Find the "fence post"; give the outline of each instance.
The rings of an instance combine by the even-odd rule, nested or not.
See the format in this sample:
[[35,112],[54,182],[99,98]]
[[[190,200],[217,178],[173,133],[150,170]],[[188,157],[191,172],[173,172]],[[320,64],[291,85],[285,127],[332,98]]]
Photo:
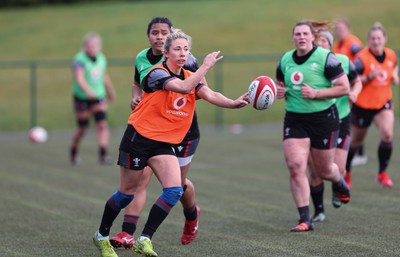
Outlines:
[[[218,62],[218,65],[215,66],[215,83],[216,83],[215,87],[217,92],[223,93],[223,59]],[[222,108],[215,106],[215,121],[216,129],[220,131],[222,131],[223,127],[223,108]]]
[[35,126],[36,126],[37,122],[37,84],[36,82],[37,78],[36,74],[37,70],[37,65],[35,61],[32,61],[30,65],[30,92],[31,92],[30,96],[31,108],[30,112],[31,116],[30,126],[31,128]]

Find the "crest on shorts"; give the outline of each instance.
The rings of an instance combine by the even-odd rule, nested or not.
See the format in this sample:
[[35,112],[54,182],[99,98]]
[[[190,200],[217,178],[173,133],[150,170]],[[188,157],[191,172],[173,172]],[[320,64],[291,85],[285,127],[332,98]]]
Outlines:
[[134,167],[139,167],[139,163],[141,160],[140,159],[136,157],[136,159],[135,157],[132,161],[134,162]]

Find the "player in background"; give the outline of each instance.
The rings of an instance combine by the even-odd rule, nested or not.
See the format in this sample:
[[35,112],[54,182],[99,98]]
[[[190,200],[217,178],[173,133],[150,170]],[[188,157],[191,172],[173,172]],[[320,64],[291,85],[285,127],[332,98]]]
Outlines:
[[354,63],[355,56],[363,47],[363,43],[358,37],[351,33],[350,24],[348,20],[344,18],[336,20],[335,25],[335,35],[336,39],[331,50],[335,53],[343,54],[349,57],[349,59]]
[[368,32],[367,41],[367,46],[356,55],[355,65],[363,83],[363,87],[356,101],[352,107],[351,133],[352,137],[346,167],[347,171],[350,175],[352,160],[359,146],[363,145],[366,136],[369,128],[372,122],[377,126],[380,136],[380,141],[377,152],[379,163],[378,173],[376,179],[380,184],[386,187],[392,187],[393,183],[387,172],[387,168],[390,161],[393,145],[394,113],[392,103],[392,90],[391,85],[398,85],[399,83],[397,54],[391,49],[385,47],[387,40],[387,36],[383,27],[380,23],[376,23]]
[[109,144],[109,129],[106,116],[107,106],[106,96],[111,101],[115,100],[116,95],[110,78],[107,72],[107,61],[105,56],[101,51],[102,44],[100,35],[94,33],[90,33],[85,36],[83,44],[83,50],[74,57],[73,66],[73,94],[75,115],[77,123],[77,127],[73,133],[72,142],[70,149],[70,160],[73,165],[77,165],[81,162],[78,154],[79,150],[79,145],[85,134],[89,124],[89,120],[93,115],[96,125],[96,129],[99,152],[99,163],[108,165],[112,164],[112,160],[107,152]]
[[315,38],[313,24],[307,20],[296,22],[292,32],[292,40],[295,46],[293,50],[286,52],[280,60],[276,69],[277,91],[277,98],[285,98],[286,102],[285,108],[286,110],[283,128],[283,149],[286,162],[290,175],[290,188],[300,217],[298,225],[292,228],[290,232],[303,232],[313,230],[313,224],[311,220],[309,209],[310,187],[307,175],[307,164],[310,155],[313,160],[313,165],[319,177],[332,182],[332,190],[336,197],[346,204],[350,199],[350,192],[338,167],[334,162],[334,153],[336,145],[339,126],[337,109],[335,103],[335,98],[348,94],[349,90],[349,82],[340,62],[334,54],[327,50],[313,45]]
[[[334,53],[343,54],[350,58],[351,61],[354,62],[355,56],[363,47],[362,41],[358,37],[351,33],[350,24],[348,20],[344,18],[336,20],[335,27],[336,40],[334,43],[332,50]],[[352,165],[363,165],[368,162],[368,158],[365,154],[365,148],[363,144],[358,150],[356,154],[353,159]],[[351,183],[351,173],[347,174],[346,175],[345,179],[349,186]]]
[[244,94],[235,100],[229,99],[213,91],[203,84],[205,75],[222,57],[219,50],[208,54],[197,71],[193,73],[182,68],[188,59],[191,43],[191,37],[180,31],[169,34],[164,45],[163,52],[165,61],[153,67],[142,81],[143,90],[142,99],[132,112],[128,120],[128,125],[120,144],[118,164],[120,165],[120,185],[118,190],[110,197],[106,203],[99,229],[93,237],[93,242],[99,249],[103,257],[113,257],[117,256],[109,240],[109,234],[113,222],[121,210],[127,206],[132,201],[140,183],[144,167],[150,166],[163,188],[163,192],[153,205],[141,235],[135,242],[133,247],[134,251],[145,256],[159,256],[153,249],[151,238],[184,193],[181,181],[181,172],[178,160],[173,146],[180,143],[187,133],[191,125],[195,109],[196,99],[201,98],[207,101],[211,100],[220,107],[233,108],[242,108],[248,104],[248,93]]
[[[347,75],[351,86],[351,89],[348,95],[343,96],[337,99],[336,104],[339,116],[339,132],[337,144],[334,155],[334,161],[337,165],[342,176],[345,176],[346,170],[346,161],[350,143],[350,102],[355,102],[356,99],[362,87],[361,81],[353,64],[346,55],[339,54],[335,54],[340,61],[343,69]],[[310,174],[309,179],[311,196],[314,206],[315,211],[311,221],[316,222],[320,222],[325,220],[326,216],[324,210],[323,198],[324,188],[324,183],[322,179],[318,177],[313,166],[311,157],[309,163],[309,168]],[[317,45],[330,51],[333,43],[333,34],[328,30],[321,30],[317,32],[317,37],[315,43]],[[339,199],[333,198],[332,201],[334,207],[339,208],[342,204]]]
[[[174,147],[179,161],[182,175],[182,185],[184,189],[184,193],[180,200],[185,218],[185,223],[183,233],[181,239],[182,244],[188,244],[194,240],[198,232],[200,209],[197,205],[195,199],[195,189],[193,184],[187,177],[191,161],[194,155],[200,140],[200,132],[197,120],[197,116],[195,112],[191,126],[183,141],[178,145]],[[147,36],[151,47],[142,50],[136,57],[135,74],[132,90],[132,94],[131,109],[134,110],[141,100],[142,92],[140,85],[144,77],[153,66],[161,63],[163,55],[162,52],[166,38],[172,31],[173,23],[166,17],[154,17],[149,23],[147,29]],[[115,236],[111,237],[110,241],[114,248],[123,247],[128,249],[132,248],[135,241],[134,236],[140,215],[145,206],[146,200],[146,189],[151,177],[153,173],[150,167],[145,167],[140,185],[135,195],[135,201],[132,201],[124,210],[124,216],[122,226],[122,231]],[[193,72],[195,72],[198,68],[197,60],[190,54],[184,68]]]

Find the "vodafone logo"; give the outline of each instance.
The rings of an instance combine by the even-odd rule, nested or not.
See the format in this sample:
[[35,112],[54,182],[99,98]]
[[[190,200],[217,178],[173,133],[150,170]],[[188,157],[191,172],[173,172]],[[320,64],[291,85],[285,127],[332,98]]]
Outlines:
[[297,71],[293,73],[292,73],[290,78],[292,83],[296,85],[302,84],[304,77],[304,76],[301,72]]
[[187,103],[187,99],[184,97],[179,97],[175,99],[173,104],[174,108],[174,110],[166,110],[167,113],[179,116],[189,116],[189,113],[188,113],[184,111],[179,111],[179,109],[183,108],[186,104]]
[[177,97],[179,98],[175,99],[174,104],[174,108],[178,110],[179,109],[183,108],[186,104],[187,103],[187,99],[183,97]]
[[386,71],[384,70],[382,70],[377,77],[378,80],[381,81],[385,81],[388,77],[388,75]]
[[100,75],[100,71],[96,68],[94,70],[93,68],[91,75],[93,79],[99,79]]

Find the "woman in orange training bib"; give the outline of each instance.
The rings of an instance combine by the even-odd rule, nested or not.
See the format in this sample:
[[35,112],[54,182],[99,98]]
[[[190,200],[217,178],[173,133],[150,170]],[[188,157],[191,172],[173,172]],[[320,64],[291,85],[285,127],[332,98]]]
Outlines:
[[352,34],[351,33],[350,29],[350,25],[347,19],[340,19],[336,21],[335,30],[335,34],[337,39],[334,43],[332,50],[335,53],[343,54],[347,56],[352,61],[354,61],[355,56],[363,47],[363,45],[360,39],[356,36]]
[[346,167],[348,174],[351,172],[351,162],[357,148],[363,144],[369,127],[373,121],[378,128],[380,133],[380,143],[378,149],[379,168],[376,180],[382,185],[388,187],[392,187],[393,183],[386,170],[390,161],[392,150],[394,123],[394,113],[392,103],[392,92],[391,85],[399,85],[397,56],[395,52],[391,49],[384,47],[387,41],[387,37],[384,29],[380,23],[377,23],[369,30],[367,40],[368,46],[359,52],[356,56],[355,65],[363,84],[362,90],[352,108],[352,120],[351,133],[352,137]]
[[[362,41],[358,37],[351,33],[350,24],[348,20],[343,18],[336,20],[335,25],[335,31],[336,39],[332,48],[332,51],[336,54],[341,54],[345,55],[349,58],[351,62],[354,62],[355,56],[363,47]],[[363,145],[358,148],[358,149],[352,161],[352,165],[362,165],[368,163],[368,158],[365,154],[365,149]],[[351,187],[351,179],[350,174],[346,174],[346,182],[350,183],[348,187]]]
[[151,208],[147,221],[141,234],[133,246],[134,251],[145,256],[159,256],[153,249],[151,238],[170,212],[180,199],[183,193],[180,166],[173,145],[181,142],[188,131],[194,114],[197,97],[204,99],[218,106],[229,108],[240,108],[248,105],[248,93],[244,94],[235,100],[230,99],[217,94],[202,83],[207,72],[222,58],[219,51],[212,52],[206,56],[203,63],[195,73],[183,69],[189,55],[191,44],[191,37],[180,31],[169,34],[166,40],[163,53],[165,61],[151,69],[142,82],[143,90],[142,100],[133,111],[128,120],[128,125],[120,144],[118,163],[120,167],[120,185],[118,189],[106,202],[99,230],[94,234],[93,241],[100,251],[102,256],[113,257],[118,257],[109,240],[110,229],[119,212],[127,206],[132,201],[137,190],[145,167],[150,166],[162,186],[163,191]]

